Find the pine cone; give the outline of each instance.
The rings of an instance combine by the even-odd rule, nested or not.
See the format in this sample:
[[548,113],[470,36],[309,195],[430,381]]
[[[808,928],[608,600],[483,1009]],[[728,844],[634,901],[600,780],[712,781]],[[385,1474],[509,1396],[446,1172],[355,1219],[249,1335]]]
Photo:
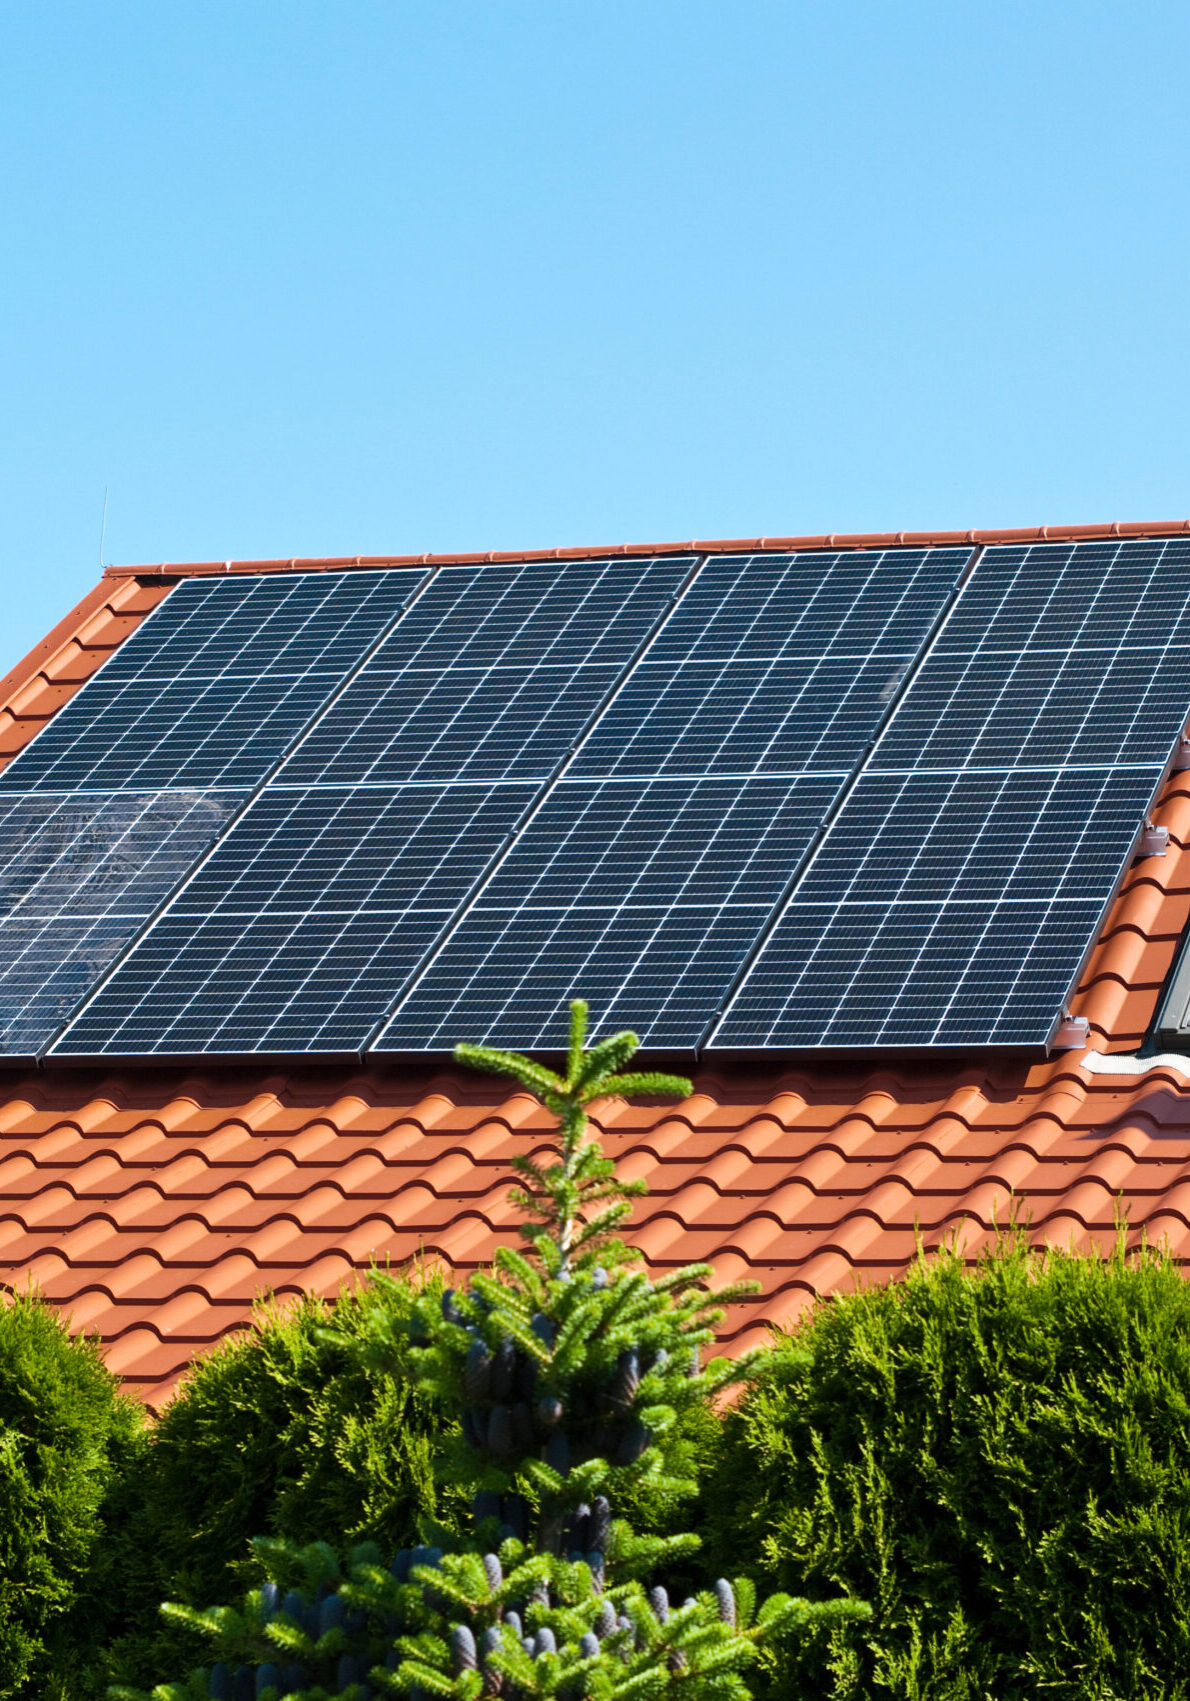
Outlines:
[[463,1389],[466,1399],[474,1404],[486,1401],[490,1396],[490,1387],[492,1359],[483,1341],[477,1338],[468,1347],[462,1378]]
[[664,1587],[658,1585],[648,1591],[647,1599],[654,1616],[659,1624],[664,1625],[669,1618],[670,1610],[667,1592]]
[[591,1515],[590,1508],[584,1503],[580,1503],[572,1513],[568,1528],[567,1543],[569,1547],[577,1549],[584,1554],[590,1544],[589,1529]]
[[225,1662],[220,1661],[211,1667],[208,1677],[208,1696],[211,1701],[232,1701],[232,1671]]
[[516,1366],[512,1391],[517,1401],[532,1402],[537,1374],[537,1367],[535,1361],[525,1353],[517,1353],[516,1358]]
[[490,1381],[490,1397],[497,1402],[507,1402],[512,1394],[517,1358],[515,1346],[510,1338],[504,1338],[498,1347],[492,1361]]
[[450,1641],[452,1668],[455,1677],[460,1676],[464,1672],[477,1670],[478,1658],[474,1635],[469,1626],[457,1625],[452,1628]]
[[341,1595],[333,1594],[323,1600],[318,1611],[317,1627],[315,1640],[332,1629],[343,1627],[346,1614],[346,1605]]
[[441,1310],[443,1318],[446,1322],[464,1326],[465,1320],[455,1302],[455,1289],[446,1289],[443,1294],[441,1300]]
[[483,1556],[482,1563],[490,1593],[495,1594],[502,1588],[504,1579],[501,1562],[495,1553],[488,1553]]
[[624,1466],[635,1464],[651,1442],[651,1432],[639,1419],[635,1419],[621,1436],[615,1448],[612,1462]]
[[593,1627],[594,1633],[601,1639],[613,1633],[616,1628],[616,1611],[610,1602],[604,1601],[601,1606]]
[[555,1396],[542,1396],[538,1406],[538,1417],[543,1426],[552,1427],[561,1421],[564,1414],[562,1402]]
[[603,1402],[605,1409],[618,1413],[626,1413],[630,1411],[635,1400],[640,1381],[640,1370],[639,1357],[634,1347],[619,1353],[616,1370],[607,1387]]
[[481,1669],[484,1680],[485,1693],[498,1696],[501,1692],[504,1681],[503,1674],[488,1663],[488,1656],[500,1646],[502,1639],[500,1630],[493,1625],[484,1632],[481,1643]]
[[716,1601],[719,1619],[733,1629],[737,1627],[737,1612],[734,1592],[730,1583],[725,1579],[720,1579],[715,1583],[713,1591]]
[[306,1604],[299,1592],[291,1589],[285,1596],[281,1604],[281,1612],[299,1628],[304,1628]]
[[541,1312],[533,1313],[530,1324],[531,1330],[542,1342],[547,1349],[552,1350],[556,1336],[556,1328],[553,1322]]
[[505,1462],[513,1457],[514,1451],[511,1413],[506,1405],[498,1404],[493,1406],[488,1416],[487,1435],[487,1448],[498,1461]]
[[599,1640],[593,1633],[588,1631],[581,1636],[579,1643],[579,1652],[582,1658],[588,1659],[597,1657],[599,1653]]
[[511,1408],[512,1434],[515,1454],[524,1455],[534,1451],[536,1444],[536,1437],[531,1409],[525,1402],[519,1402]]
[[524,1497],[519,1494],[509,1494],[501,1498],[501,1514],[504,1520],[512,1526],[518,1540],[522,1542],[527,1541],[528,1523],[528,1507]]
[[610,1534],[611,1520],[610,1504],[605,1496],[597,1496],[593,1502],[588,1537],[590,1546],[602,1554],[606,1554]]

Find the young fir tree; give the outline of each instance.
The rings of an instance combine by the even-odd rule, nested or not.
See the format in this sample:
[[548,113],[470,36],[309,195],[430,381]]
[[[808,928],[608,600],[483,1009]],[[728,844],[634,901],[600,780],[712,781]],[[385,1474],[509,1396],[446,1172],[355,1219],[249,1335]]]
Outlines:
[[[159,1684],[152,1701],[361,1701],[388,1692],[414,1700],[651,1701],[656,1697],[745,1701],[743,1674],[763,1642],[794,1626],[868,1615],[855,1600],[813,1604],[776,1595],[757,1611],[752,1584],[720,1580],[711,1590],[678,1603],[655,1578],[669,1561],[698,1547],[696,1536],[641,1537],[612,1515],[617,1493],[630,1485],[668,1494],[694,1488],[666,1478],[657,1440],[681,1413],[749,1375],[753,1357],[700,1364],[725,1307],[751,1285],[704,1291],[710,1267],[696,1264],[651,1282],[617,1232],[646,1184],[622,1181],[587,1130],[587,1108],[595,1099],[636,1094],[687,1096],[691,1083],[668,1075],[620,1072],[638,1047],[636,1035],[623,1032],[586,1050],[586,1005],[574,1001],[565,1076],[516,1054],[461,1044],[458,1061],[513,1077],[559,1118],[561,1139],[553,1163],[514,1158],[521,1184],[510,1197],[525,1215],[521,1248],[500,1247],[491,1270],[438,1302],[410,1293],[408,1320],[425,1384],[460,1412],[463,1428],[452,1467],[473,1492],[474,1536],[463,1544],[433,1526],[388,1565],[375,1547],[356,1547],[343,1567],[328,1543],[305,1548],[260,1538],[253,1545],[270,1578],[238,1611],[164,1606],[163,1611],[215,1637],[220,1658],[185,1684]],[[112,1696],[147,1701],[137,1692],[120,1688]]]

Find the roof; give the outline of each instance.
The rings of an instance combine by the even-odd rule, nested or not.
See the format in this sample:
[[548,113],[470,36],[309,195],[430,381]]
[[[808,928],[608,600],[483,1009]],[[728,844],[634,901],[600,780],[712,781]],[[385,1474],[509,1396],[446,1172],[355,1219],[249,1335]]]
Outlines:
[[[971,1254],[1019,1200],[1046,1242],[1109,1240],[1122,1207],[1134,1240],[1143,1232],[1190,1260],[1190,1058],[1138,1059],[1190,911],[1190,773],[1171,775],[1153,817],[1169,831],[1168,853],[1135,862],[1108,916],[1071,1009],[1089,1020],[1089,1046],[1034,1063],[988,1052],[957,1062],[826,1061],[792,1067],[774,1058],[703,1068],[685,1105],[599,1106],[609,1153],[651,1185],[632,1232],[655,1269],[708,1258],[722,1280],[752,1275],[763,1290],[728,1319],[728,1349],[761,1339],[769,1323],[790,1323],[818,1293],[897,1275],[912,1257],[917,1233],[931,1246],[962,1222]],[[0,1279],[15,1288],[31,1280],[107,1343],[109,1364],[159,1405],[193,1356],[244,1322],[258,1292],[333,1294],[343,1280],[379,1261],[432,1252],[463,1271],[487,1260],[511,1217],[506,1201],[509,1155],[548,1133],[550,1120],[517,1090],[452,1068],[370,1062],[361,1066],[76,1069],[58,1064],[0,1078]],[[0,686],[0,762],[24,745],[182,575],[410,563],[398,557],[108,569],[102,582]],[[649,552],[854,546],[1166,535],[1190,531],[1190,521],[1165,525],[1059,528],[1011,532],[748,540],[647,547]]]

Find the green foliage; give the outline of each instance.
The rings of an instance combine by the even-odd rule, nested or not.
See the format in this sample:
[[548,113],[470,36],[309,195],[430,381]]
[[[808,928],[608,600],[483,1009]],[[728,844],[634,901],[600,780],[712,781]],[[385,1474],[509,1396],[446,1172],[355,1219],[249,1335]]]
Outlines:
[[[112,1536],[124,1585],[125,1628],[112,1653],[112,1675],[126,1683],[149,1682],[157,1671],[185,1666],[201,1656],[202,1644],[181,1620],[162,1622],[158,1605],[164,1597],[181,1603],[231,1602],[257,1572],[250,1559],[249,1539],[267,1534],[305,1545],[332,1529],[345,1546],[368,1539],[396,1548],[426,1515],[457,1523],[460,1503],[442,1488],[437,1455],[452,1422],[427,1394],[413,1391],[406,1326],[423,1283],[392,1278],[343,1293],[333,1308],[310,1296],[293,1305],[261,1305],[251,1331],[227,1342],[196,1364],[152,1431],[151,1444],[126,1490],[128,1503]],[[352,1347],[383,1325],[393,1343],[384,1363],[366,1359]],[[431,1274],[423,1279],[427,1294],[440,1294],[442,1283]]]
[[913,1701],[1092,1701],[1179,1701],[1190,1695],[1190,1286],[1166,1256],[1125,1257],[1122,1242],[1110,1258],[1032,1252],[1016,1227],[970,1272],[952,1247],[917,1264],[906,1281],[823,1302],[806,1324],[783,1339],[759,1381],[724,1426],[723,1453],[703,1498],[713,1556],[747,1562],[756,1582],[815,1595],[839,1588],[873,1601],[876,1617],[860,1636],[835,1628],[786,1651],[772,1694],[817,1693],[851,1701],[878,1695]]
[[[700,1701],[747,1701],[742,1675],[765,1640],[865,1612],[855,1602],[814,1605],[776,1595],[755,1612],[754,1588],[725,1581],[673,1607],[664,1588],[641,1579],[698,1547],[692,1534],[638,1535],[612,1514],[611,1497],[630,1493],[670,1506],[695,1485],[666,1474],[667,1461],[698,1452],[697,1416],[723,1388],[751,1371],[751,1362],[699,1364],[727,1302],[741,1289],[706,1292],[707,1266],[690,1266],[652,1284],[615,1232],[641,1188],[619,1182],[596,1142],[586,1140],[586,1106],[613,1093],[686,1094],[690,1083],[669,1076],[619,1073],[639,1043],[627,1033],[585,1050],[586,1006],[575,1002],[565,1077],[514,1054],[460,1046],[459,1059],[511,1076],[538,1095],[562,1125],[555,1163],[515,1159],[522,1186],[511,1195],[526,1217],[523,1250],[500,1247],[492,1271],[475,1275],[467,1292],[419,1295],[406,1316],[373,1314],[363,1356],[376,1365],[409,1351],[427,1397],[461,1412],[461,1431],[442,1462],[448,1478],[472,1491],[473,1533],[464,1539],[431,1519],[422,1519],[422,1544],[386,1565],[376,1544],[356,1549],[341,1571],[332,1546],[255,1543],[269,1578],[240,1611],[168,1607],[174,1619],[215,1638],[221,1660],[183,1685],[155,1688],[154,1701],[210,1696],[219,1701],[266,1701],[297,1694],[309,1701],[362,1701],[375,1685],[418,1701],[504,1696],[507,1701],[650,1701],[663,1695]],[[682,1443],[663,1445],[677,1427]]]
[[0,1697],[38,1697],[38,1701],[76,1701],[102,1693],[98,1672],[101,1638],[108,1629],[113,1572],[102,1529],[115,1481],[138,1451],[141,1417],[135,1404],[119,1395],[116,1378],[105,1369],[94,1340],[69,1335],[64,1320],[32,1293],[0,1301]]

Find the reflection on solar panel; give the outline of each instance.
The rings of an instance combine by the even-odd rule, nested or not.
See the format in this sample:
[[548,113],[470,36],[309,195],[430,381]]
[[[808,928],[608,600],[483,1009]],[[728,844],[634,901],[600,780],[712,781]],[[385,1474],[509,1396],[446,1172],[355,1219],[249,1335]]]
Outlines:
[[181,583],[0,776],[0,791],[85,788],[254,786],[268,773],[309,720],[397,617],[424,574],[396,571],[193,579]]
[[209,847],[299,732],[394,621],[425,574],[398,572],[192,579],[177,588],[0,776],[0,1055],[36,1055]]
[[695,1047],[869,741],[970,556],[967,549],[723,557],[706,564],[577,752],[574,760],[378,1042],[377,1050],[439,1050],[463,1032],[507,1045],[556,1046],[565,1042],[559,1021],[567,997],[580,991],[590,1000],[604,1031],[630,1025],[652,1046]]
[[286,762],[203,867],[73,1024],[53,1054],[240,1054],[271,1050],[335,1053],[360,1049],[383,1020],[399,992],[662,615],[695,561],[679,557],[660,562],[600,561],[444,569]]
[[537,789],[530,784],[267,789],[249,809],[134,952],[123,970],[88,1005],[57,1050],[64,1055],[87,1055],[98,1047],[133,1054],[272,1050],[352,1051],[382,1020],[406,979],[497,850]]
[[1190,710],[1190,544],[1171,542],[991,549],[985,555],[712,1040],[724,1047],[990,1044],[1044,1044],[1049,1039]]
[[234,807],[227,794],[180,791],[12,795],[0,798],[0,1055],[31,1056],[52,1035],[136,930],[144,923],[219,832]]

